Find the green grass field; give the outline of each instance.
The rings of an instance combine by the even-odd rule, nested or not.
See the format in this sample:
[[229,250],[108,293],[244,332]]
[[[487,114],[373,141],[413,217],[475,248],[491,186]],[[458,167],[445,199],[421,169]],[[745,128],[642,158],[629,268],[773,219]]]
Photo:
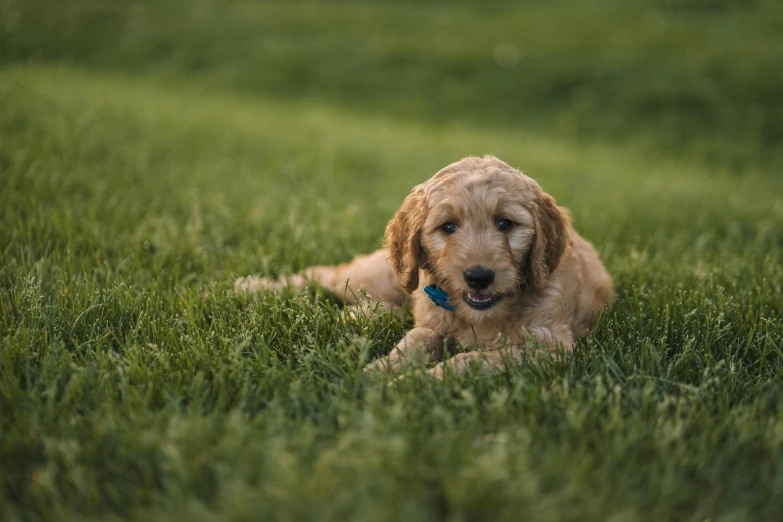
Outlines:
[[[470,4],[465,2],[331,2],[8,0],[0,3],[0,520],[528,520],[532,521],[777,520],[783,507],[783,8],[771,1],[672,0]],[[365,361],[389,350],[411,322],[379,311],[355,319],[320,292],[251,298],[232,294],[233,279],[248,274],[279,275],[316,263],[335,263],[378,247],[385,224],[413,185],[461,156],[492,153],[528,173],[572,212],[579,232],[597,245],[619,291],[614,309],[570,357],[530,358],[518,369],[490,378],[474,374],[438,382],[413,373],[394,387],[360,372]]]

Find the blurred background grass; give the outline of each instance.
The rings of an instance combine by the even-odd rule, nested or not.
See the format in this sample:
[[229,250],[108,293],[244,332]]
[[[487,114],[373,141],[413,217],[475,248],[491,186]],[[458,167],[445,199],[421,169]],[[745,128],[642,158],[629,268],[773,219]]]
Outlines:
[[776,0],[636,0],[484,2],[302,1],[194,0],[96,1],[4,0],[0,7],[0,59],[3,63],[56,62],[103,70],[120,70],[157,76],[195,77],[215,86],[288,99],[312,99],[358,111],[368,111],[435,123],[517,128],[583,139],[644,142],[651,150],[692,154],[707,162],[724,163],[740,170],[748,165],[781,168],[783,134],[783,6]]

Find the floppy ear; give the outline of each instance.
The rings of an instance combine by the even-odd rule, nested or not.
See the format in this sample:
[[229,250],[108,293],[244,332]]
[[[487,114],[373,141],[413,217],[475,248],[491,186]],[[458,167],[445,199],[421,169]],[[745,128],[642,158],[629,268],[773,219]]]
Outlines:
[[535,235],[529,256],[529,282],[535,289],[541,289],[546,287],[551,273],[558,267],[569,246],[572,232],[570,215],[566,209],[558,206],[553,198],[539,189],[531,207],[534,223]]
[[390,259],[404,289],[407,293],[411,293],[419,287],[419,269],[426,259],[421,244],[422,228],[426,218],[427,208],[423,194],[417,187],[404,201],[402,206],[387,226],[384,241],[390,253]]

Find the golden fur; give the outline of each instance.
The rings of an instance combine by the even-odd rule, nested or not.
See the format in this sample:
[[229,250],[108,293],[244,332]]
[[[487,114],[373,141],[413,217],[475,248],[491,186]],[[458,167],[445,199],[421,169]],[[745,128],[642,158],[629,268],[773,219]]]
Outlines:
[[[592,245],[573,230],[569,214],[533,180],[495,157],[467,157],[442,169],[426,182],[413,188],[385,232],[385,248],[335,267],[314,266],[288,279],[275,281],[254,277],[237,280],[237,291],[274,290],[286,284],[301,288],[310,279],[341,295],[347,287],[346,302],[354,303],[354,293],[363,287],[370,296],[381,297],[387,305],[402,304],[406,292],[412,295],[415,325],[388,355],[366,366],[365,371],[401,369],[405,358],[443,358],[445,347],[461,346],[468,351],[453,356],[429,371],[439,378],[447,368],[460,372],[474,360],[490,371],[502,368],[505,361],[518,361],[523,347],[533,339],[548,351],[560,346],[567,351],[594,327],[599,312],[613,299],[612,282]],[[435,306],[422,290],[425,284],[436,285],[448,293],[454,312]],[[494,279],[487,288],[470,288],[465,271],[477,267],[494,272]]]

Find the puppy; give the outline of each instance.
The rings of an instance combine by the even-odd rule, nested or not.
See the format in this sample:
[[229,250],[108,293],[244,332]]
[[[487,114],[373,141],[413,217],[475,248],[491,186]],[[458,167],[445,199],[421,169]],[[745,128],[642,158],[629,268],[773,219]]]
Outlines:
[[285,281],[253,277],[240,279],[236,284],[237,291],[277,290],[286,284],[302,288],[310,279],[345,298],[352,305],[358,290],[363,288],[370,296],[381,297],[387,306],[400,305],[408,293],[412,296],[415,325],[388,355],[366,366],[365,371],[399,371],[406,359],[443,359],[445,349],[460,346],[465,350],[428,370],[440,379],[446,370],[460,373],[474,363],[489,372],[502,369],[507,362],[519,363],[522,349],[533,341],[537,348],[572,350],[575,342],[593,328],[601,311],[609,305],[614,295],[612,281],[592,245],[573,230],[569,214],[533,180],[495,157],[467,157],[442,169],[427,182],[415,186],[385,230],[385,248],[342,265],[311,267]]

